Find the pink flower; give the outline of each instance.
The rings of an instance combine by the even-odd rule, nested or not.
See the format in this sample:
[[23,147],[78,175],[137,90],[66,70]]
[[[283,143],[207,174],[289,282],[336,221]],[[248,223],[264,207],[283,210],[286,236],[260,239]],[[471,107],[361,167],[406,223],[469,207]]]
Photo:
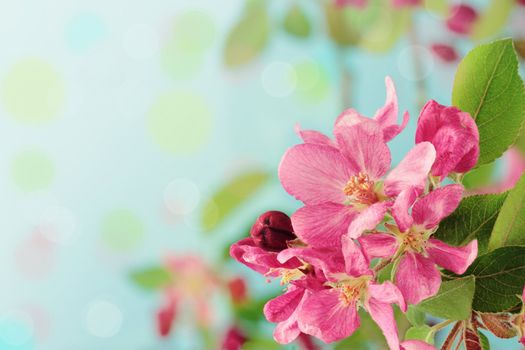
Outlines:
[[167,337],[170,333],[174,321],[176,316],[177,308],[177,298],[173,296],[168,295],[167,299],[164,305],[158,310],[156,315],[157,327],[158,332],[161,337]]
[[422,1],[420,0],[392,0],[392,3],[394,7],[413,7],[421,5]]
[[431,45],[431,50],[434,54],[436,56],[441,60],[446,63],[451,63],[456,62],[459,58],[459,56],[457,52],[453,46],[446,44],[439,43],[435,43]]
[[358,309],[363,308],[369,312],[374,320],[382,330],[391,349],[400,349],[396,325],[391,304],[395,303],[399,305],[402,310],[406,310],[406,305],[402,296],[398,289],[390,282],[379,284],[374,281],[374,273],[369,268],[369,262],[359,246],[350,239],[346,239],[343,244],[345,264],[340,273],[332,277],[337,277],[336,281],[325,283],[329,288],[311,291],[301,300],[302,304],[298,308],[297,318],[299,330],[304,333],[312,335],[328,343],[343,339],[351,335],[360,325]]
[[[462,185],[449,185],[437,189],[417,200],[413,206],[410,215],[409,210],[417,195],[416,191],[408,191],[400,195],[392,209],[392,213],[397,225],[384,224],[389,229],[389,233],[381,232],[360,236],[359,241],[369,258],[387,258],[393,255],[400,260],[395,275],[396,286],[400,289],[408,303],[416,304],[425,299],[436,294],[441,284],[441,277],[436,265],[440,266],[458,274],[463,274],[477,256],[477,240],[474,240],[465,246],[461,247],[450,246],[436,239],[430,238],[440,221],[454,211],[461,200],[463,189]],[[360,232],[359,227],[351,227],[349,232]]]
[[368,0],[335,0],[335,5],[339,7],[351,6],[359,8],[363,8],[367,6],[368,2]]
[[416,143],[428,141],[434,145],[437,155],[431,171],[432,175],[441,177],[442,179],[452,172],[465,173],[476,165],[479,155],[479,134],[475,122],[469,114],[454,107],[446,107],[432,100],[423,107],[419,117],[416,135]]
[[221,350],[241,350],[242,346],[246,341],[247,339],[241,330],[234,326],[231,326],[227,331],[222,342]]
[[338,125],[335,129],[337,147],[325,144],[308,143],[297,145],[289,149],[282,158],[279,168],[279,177],[284,188],[287,192],[303,202],[305,206],[292,215],[292,222],[295,233],[300,240],[314,247],[331,247],[340,245],[340,236],[347,232],[350,224],[358,214],[368,208],[385,213],[388,207],[387,198],[395,196],[408,187],[423,189],[430,169],[435,160],[435,150],[429,142],[420,143],[412,149],[396,168],[392,170],[384,180],[382,178],[390,167],[391,158],[389,149],[384,140],[384,135],[377,122],[367,119],[351,125]]
[[447,19],[446,24],[448,29],[458,34],[462,34],[463,35],[472,33],[471,32],[474,24],[478,18],[478,14],[476,10],[472,7],[468,5],[462,4],[452,6],[450,10],[451,16]]

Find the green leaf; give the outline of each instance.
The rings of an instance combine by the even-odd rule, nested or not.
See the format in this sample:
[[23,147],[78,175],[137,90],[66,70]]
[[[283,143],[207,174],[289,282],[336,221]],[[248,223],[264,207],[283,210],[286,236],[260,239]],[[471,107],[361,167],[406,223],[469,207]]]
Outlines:
[[440,16],[446,16],[448,13],[449,9],[449,5],[447,0],[424,0],[424,6],[426,10],[431,11],[435,13]]
[[452,98],[453,105],[469,113],[475,120],[479,130],[480,140],[480,154],[477,166],[490,163],[501,156],[517,139],[525,116],[525,95],[523,83],[518,73],[518,62],[512,40],[506,39],[475,47],[459,64],[454,83]]
[[501,208],[506,198],[507,193],[500,194],[478,195],[466,197],[461,201],[457,209],[448,217],[441,222],[437,231],[435,232],[434,237],[447,243],[456,246],[462,246],[474,239],[478,239],[478,252],[486,252],[491,233]]
[[471,316],[472,308],[472,302],[474,294],[475,284],[475,279],[472,275],[466,277],[443,282],[442,283],[437,295],[425,300],[418,304],[417,308],[422,311],[427,312],[437,317],[452,320],[464,320]]
[[429,333],[431,333],[431,329],[432,328],[427,325],[421,325],[423,326],[418,326],[412,327],[407,330],[405,334],[405,340],[420,340],[428,342],[431,344],[434,344],[434,337]]
[[384,3],[380,8],[379,14],[373,26],[362,32],[359,44],[360,47],[375,53],[383,53],[388,51],[396,44],[398,40],[407,30],[410,24],[411,18],[411,9],[400,9],[394,8],[388,3]]
[[157,290],[162,288],[168,285],[172,282],[172,275],[168,270],[163,267],[152,267],[132,272],[130,277],[135,284],[144,289],[151,290]]
[[471,34],[472,39],[477,40],[484,39],[499,34],[508,22],[508,19],[513,9],[516,4],[516,0],[492,0],[490,4],[483,12],[474,23]]
[[489,251],[499,247],[513,245],[525,245],[525,174],[521,178],[515,186],[509,193],[503,205],[495,223],[489,242]]
[[472,306],[474,310],[482,312],[500,312],[508,310],[517,305],[521,300],[516,296],[521,294],[525,281],[525,247],[510,246],[500,248],[477,258],[469,268],[464,275],[472,275],[476,277],[476,287]]
[[411,325],[416,326],[421,326],[425,325],[426,315],[426,314],[413,305],[409,305],[406,314],[406,316]]
[[259,56],[266,47],[269,41],[270,31],[270,23],[266,7],[264,1],[254,1],[249,3],[239,22],[234,26],[227,37],[224,52],[224,62],[228,67],[232,68],[244,65],[252,61]]
[[300,38],[304,38],[308,37],[311,33],[311,25],[309,20],[303,9],[299,5],[295,4],[289,9],[284,20],[284,28],[288,33],[292,35]]
[[210,231],[215,228],[237,208],[252,196],[268,181],[269,176],[266,172],[258,171],[251,171],[239,175],[219,189],[204,206],[201,215],[201,225],[205,231]]
[[489,185],[491,182],[492,178],[495,168],[495,162],[487,164],[474,169],[465,174],[463,178],[462,183],[467,189],[474,189]]
[[277,343],[271,339],[249,339],[242,347],[243,350],[280,350],[283,348]]
[[328,28],[328,33],[333,41],[340,46],[345,47],[354,46],[358,41],[358,34],[350,19],[350,9],[347,7],[342,9],[335,5],[333,1],[329,0],[325,0],[324,7],[325,18]]
[[482,350],[490,350],[490,343],[488,339],[482,332],[478,330],[478,334],[480,341],[480,345],[481,343]]

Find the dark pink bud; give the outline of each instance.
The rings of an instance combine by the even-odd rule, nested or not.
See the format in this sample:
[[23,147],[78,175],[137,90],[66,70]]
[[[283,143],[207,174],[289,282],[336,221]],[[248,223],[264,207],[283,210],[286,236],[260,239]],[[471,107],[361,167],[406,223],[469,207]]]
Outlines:
[[241,331],[236,327],[231,327],[226,333],[223,341],[221,349],[224,350],[240,350],[242,346],[246,341],[247,339]]
[[241,277],[236,277],[228,281],[228,287],[232,301],[236,304],[241,304],[247,300],[247,289],[245,280]]
[[156,315],[158,332],[161,337],[167,337],[170,332],[176,315],[176,311],[177,307],[175,300],[169,300],[166,304],[159,309]]
[[525,0],[517,0],[517,3],[523,6],[525,6]]
[[279,211],[268,211],[260,216],[252,227],[250,233],[256,245],[268,251],[282,251],[288,247],[287,242],[296,238],[296,235],[294,234],[290,218],[286,214]]
[[459,34],[468,34],[470,33],[475,22],[478,18],[478,14],[476,10],[472,7],[468,5],[460,4],[451,7],[450,11],[451,15],[447,20],[446,24],[449,30]]
[[444,62],[449,63],[450,63],[454,62],[458,60],[459,56],[457,52],[454,47],[451,46],[446,44],[440,44],[436,43],[431,45],[431,49],[435,56],[436,56]]

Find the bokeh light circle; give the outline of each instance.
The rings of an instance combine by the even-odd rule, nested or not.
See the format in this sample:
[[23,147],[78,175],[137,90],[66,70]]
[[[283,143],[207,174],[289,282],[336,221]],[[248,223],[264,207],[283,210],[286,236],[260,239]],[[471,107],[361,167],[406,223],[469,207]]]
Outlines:
[[126,53],[133,59],[140,61],[153,57],[158,53],[160,46],[160,40],[157,31],[153,28],[143,25],[136,25],[136,26],[129,27],[124,36],[122,44]]
[[[435,62],[434,61],[434,57],[428,48],[418,45],[409,45],[402,50],[398,56],[397,61],[397,66],[400,73],[406,80],[417,81],[422,80],[429,76],[434,69]],[[415,56],[420,64],[420,72],[417,71],[416,67]]]
[[143,221],[132,211],[127,209],[117,209],[107,214],[102,223],[102,239],[105,245],[112,250],[120,252],[125,252],[137,247],[143,238],[145,233]]
[[297,79],[296,91],[300,98],[309,102],[318,102],[327,97],[329,90],[329,83],[327,74],[319,63],[310,60],[297,63],[294,67]]
[[116,335],[120,331],[123,321],[123,314],[120,308],[112,302],[101,299],[90,302],[87,308],[84,321],[87,331],[92,335],[99,338],[110,338]]
[[34,149],[30,150],[26,150],[19,153],[14,157],[11,163],[11,180],[18,188],[24,191],[30,191],[41,190],[47,188],[53,180],[55,171],[53,161],[44,153],[38,150]]
[[173,40],[177,48],[178,48],[182,51],[190,53],[201,53],[210,47],[216,38],[217,30],[214,20],[208,13],[197,10],[192,10],[180,14],[175,19],[173,30]]
[[200,192],[198,187],[192,181],[185,179],[175,179],[169,183],[164,192],[164,202],[169,211],[178,215],[187,215],[193,212],[199,204],[200,198]]
[[74,52],[83,52],[91,48],[105,36],[107,32],[106,26],[102,18],[95,13],[86,12],[84,13],[80,13],[74,16],[65,27],[65,37],[68,45]]
[[80,234],[78,223],[76,218],[72,211],[65,207],[57,205],[48,207],[44,210],[40,218],[39,227],[40,231],[49,241],[63,245],[71,244]]
[[34,58],[19,60],[9,70],[2,84],[2,89],[1,98],[5,109],[15,120],[25,123],[44,123],[49,121],[56,117],[63,105],[65,92],[64,83],[62,78],[54,67],[48,63],[42,60]]
[[261,82],[265,92],[274,97],[285,97],[291,94],[296,87],[297,81],[297,77],[294,68],[290,64],[283,62],[272,62],[265,67],[261,75]]
[[0,342],[15,347],[27,345],[33,339],[33,322],[31,318],[27,313],[17,310],[11,310],[0,316]]
[[211,133],[213,120],[211,111],[206,102],[201,96],[191,92],[183,91],[172,91],[159,96],[154,102],[148,114],[148,130],[154,141],[164,150],[174,155],[188,155],[194,153],[208,141]]

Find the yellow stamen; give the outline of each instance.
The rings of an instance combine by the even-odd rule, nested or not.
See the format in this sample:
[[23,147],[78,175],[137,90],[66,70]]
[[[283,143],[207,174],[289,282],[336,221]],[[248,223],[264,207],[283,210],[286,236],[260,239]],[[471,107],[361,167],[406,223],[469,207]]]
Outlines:
[[351,177],[343,189],[344,194],[349,197],[351,201],[360,204],[372,204],[378,201],[377,195],[375,192],[375,183],[370,179],[368,175],[363,173],[359,173],[359,174]]

